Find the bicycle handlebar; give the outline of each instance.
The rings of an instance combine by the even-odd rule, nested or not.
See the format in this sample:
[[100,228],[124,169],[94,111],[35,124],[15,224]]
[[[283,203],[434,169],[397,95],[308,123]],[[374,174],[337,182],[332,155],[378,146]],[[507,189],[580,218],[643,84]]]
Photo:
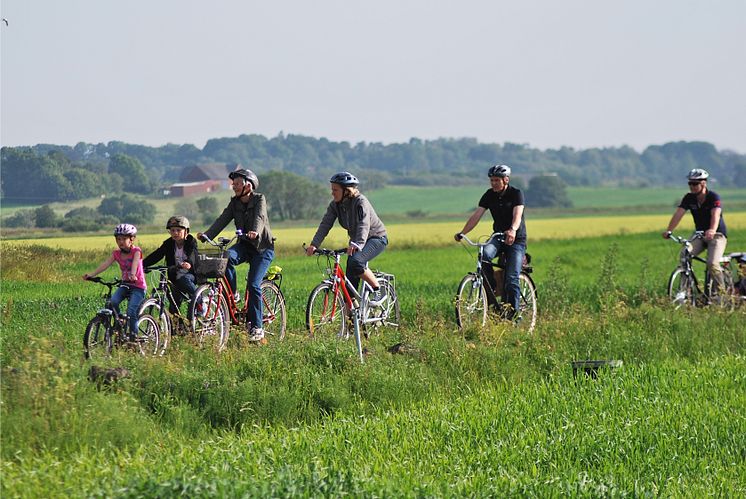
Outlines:
[[[315,255],[332,256],[343,254],[347,253],[347,248],[333,249],[335,250],[324,248],[315,248],[314,253]],[[302,246],[305,250],[307,247],[304,242]]]
[[704,231],[695,231],[691,237],[691,238],[687,239],[683,237],[674,235],[672,232],[668,231],[668,239],[672,240],[677,243],[682,244],[693,241],[693,240],[703,238],[704,236]]
[[[484,243],[475,242],[468,238],[465,234],[461,233],[459,233],[461,238],[461,240],[465,240],[469,245],[477,247],[479,246],[483,246],[487,244],[486,242]],[[488,241],[497,236],[498,237],[504,237],[504,232],[496,232],[489,236]]]
[[232,242],[243,235],[243,230],[236,230],[234,236],[230,239],[222,237],[218,238],[217,243],[208,237],[205,233],[201,235],[200,240],[209,244],[222,250],[226,247]]
[[103,278],[96,276],[92,276],[94,277],[89,277],[85,280],[89,281],[107,286],[111,287],[116,286],[123,283],[122,279],[115,278],[111,281],[106,281],[102,279]]

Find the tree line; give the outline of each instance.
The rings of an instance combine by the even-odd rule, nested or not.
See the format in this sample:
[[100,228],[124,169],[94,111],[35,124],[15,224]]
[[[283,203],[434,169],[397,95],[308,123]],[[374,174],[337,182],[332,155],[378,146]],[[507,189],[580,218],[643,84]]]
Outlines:
[[[3,148],[3,197],[17,194],[15,190],[6,188],[5,176],[13,175],[19,154],[32,154],[63,166],[75,165],[75,172],[66,172],[66,181],[58,178],[62,195],[70,183],[82,190],[91,177],[84,172],[99,174],[118,158],[126,157],[136,161],[135,170],[139,173],[142,166],[151,186],[176,182],[185,166],[212,162],[239,163],[262,174],[271,171],[290,172],[318,182],[325,182],[335,171],[350,170],[360,177],[366,190],[387,185],[462,185],[482,183],[486,168],[498,162],[509,164],[517,176],[531,177],[545,173],[557,174],[570,186],[680,186],[686,171],[696,167],[708,169],[719,186],[746,187],[746,155],[718,150],[708,142],[674,142],[650,146],[640,153],[628,146],[604,148],[576,149],[570,147],[542,150],[524,144],[506,143],[502,144],[482,143],[472,138],[425,140],[413,138],[409,142],[392,144],[335,142],[322,138],[280,134],[271,138],[255,135],[210,139],[201,150],[191,144],[153,147],[116,142],[94,144],[80,143],[74,146],[40,144],[25,148]],[[121,187],[126,191],[148,188],[144,179],[140,182],[125,182]],[[117,173],[117,169],[109,166],[109,173]],[[113,180],[98,180],[117,183],[116,176]]]

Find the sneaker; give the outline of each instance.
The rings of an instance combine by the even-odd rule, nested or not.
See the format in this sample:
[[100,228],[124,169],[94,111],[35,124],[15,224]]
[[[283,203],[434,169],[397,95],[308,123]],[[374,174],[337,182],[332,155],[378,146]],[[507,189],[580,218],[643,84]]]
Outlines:
[[258,342],[264,339],[265,333],[264,335],[264,330],[261,328],[253,328],[250,334],[249,341],[254,342]]
[[379,307],[385,302],[388,297],[384,290],[380,288],[369,295],[369,304],[375,307]]
[[241,298],[241,296],[239,292],[235,292],[234,295],[234,300],[237,305],[240,304]]

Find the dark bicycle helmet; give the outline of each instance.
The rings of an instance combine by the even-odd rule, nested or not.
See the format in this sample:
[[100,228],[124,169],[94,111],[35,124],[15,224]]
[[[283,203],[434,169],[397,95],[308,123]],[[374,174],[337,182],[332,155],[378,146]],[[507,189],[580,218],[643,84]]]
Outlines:
[[241,168],[236,170],[229,173],[229,178],[232,180],[239,177],[243,178],[251,183],[254,190],[258,189],[259,183],[258,177],[250,170]]
[[173,227],[178,227],[183,228],[189,231],[190,227],[190,223],[187,217],[183,216],[173,216],[168,219],[166,226],[167,230]]
[[709,176],[709,174],[705,169],[695,168],[690,171],[687,176],[687,180],[706,180]]
[[488,177],[509,177],[511,174],[511,169],[508,165],[500,164],[499,165],[495,165],[490,168],[488,172]]
[[359,179],[352,174],[348,172],[340,172],[335,174],[330,178],[330,182],[338,184],[344,187],[354,187],[359,185]]
[[137,228],[131,224],[124,223],[116,226],[114,230],[114,236],[135,236],[137,233]]

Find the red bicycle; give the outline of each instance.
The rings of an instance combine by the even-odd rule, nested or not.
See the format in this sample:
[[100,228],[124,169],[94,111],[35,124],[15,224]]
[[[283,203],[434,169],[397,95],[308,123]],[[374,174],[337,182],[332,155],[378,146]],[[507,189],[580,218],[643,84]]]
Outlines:
[[[219,237],[216,242],[203,235],[203,240],[218,249],[215,255],[200,253],[195,271],[198,281],[208,281],[198,287],[191,303],[190,315],[192,319],[192,329],[202,343],[218,351],[222,351],[227,345],[231,326],[245,328],[247,323],[248,307],[250,295],[248,283],[242,301],[236,302],[234,292],[225,276],[228,259],[226,255],[227,247],[238,238],[242,236],[242,231],[238,230],[232,239]],[[282,340],[285,335],[287,322],[286,303],[280,287],[282,280],[281,268],[273,264],[261,282],[263,311],[262,326],[265,332],[265,339]]]
[[353,287],[344,272],[340,263],[341,256],[347,252],[346,248],[333,250],[317,248],[313,253],[327,258],[324,270],[326,277],[313,290],[309,296],[306,309],[306,326],[311,337],[332,336],[347,339],[350,335],[348,322],[352,322],[359,354],[362,362],[362,348],[360,336],[361,328],[366,339],[373,328],[384,326],[398,327],[401,321],[400,304],[395,290],[395,275],[374,271],[384,298],[377,304],[373,304],[370,299],[373,290],[367,282],[363,281],[361,293]]

